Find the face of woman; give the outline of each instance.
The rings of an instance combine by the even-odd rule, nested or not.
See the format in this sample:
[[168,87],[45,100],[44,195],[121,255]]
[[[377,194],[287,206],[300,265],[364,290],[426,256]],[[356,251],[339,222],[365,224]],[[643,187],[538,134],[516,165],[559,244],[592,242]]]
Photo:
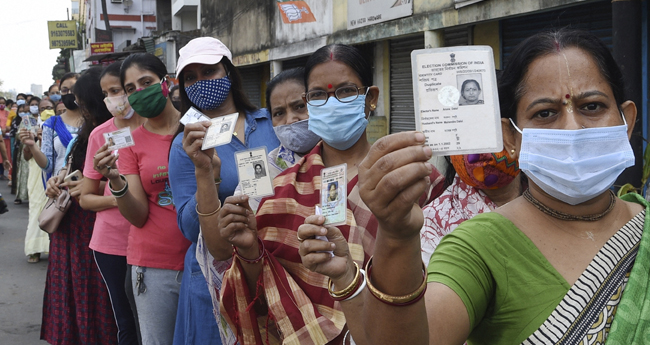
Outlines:
[[48,100],[42,100],[39,105],[39,112],[43,112],[45,110],[53,110],[53,104]]
[[64,113],[66,109],[64,104],[62,103],[58,103],[56,107],[56,115],[60,115]]
[[[316,90],[328,92],[333,92],[338,89],[345,86],[354,86],[361,88],[360,93],[365,93],[365,88],[358,76],[350,67],[343,63],[338,61],[328,61],[314,67],[310,72],[308,84],[308,91],[314,91]],[[334,97],[333,93],[330,97]],[[369,104],[366,104],[367,109]]]
[[108,97],[124,95],[124,90],[121,85],[119,77],[110,74],[106,74],[101,78],[100,83],[101,88],[103,93],[105,97]]
[[60,91],[61,95],[65,95],[71,93],[74,86],[77,80],[76,78],[68,78],[70,79],[66,79],[61,85],[61,89]]
[[262,169],[261,166],[257,165],[255,166],[255,170],[257,174],[261,174],[262,173]]
[[184,87],[190,86],[200,80],[204,80],[219,79],[225,77],[227,74],[226,70],[221,62],[216,64],[211,65],[197,64],[191,64],[187,66],[183,69]]
[[58,85],[52,85],[52,86],[49,91],[49,95],[60,94],[59,87]]
[[532,62],[525,77],[524,92],[517,106],[517,124],[521,129],[528,128],[542,128],[575,130],[573,129],[600,127],[621,125],[623,121],[610,86],[593,59],[589,54],[578,48],[568,48],[557,54],[553,54],[542,57]]
[[29,103],[30,106],[39,106],[39,104],[38,100],[34,99],[32,99]]
[[329,189],[329,196],[331,200],[336,199],[336,193],[337,195],[336,187],[333,185],[331,185]]
[[480,94],[480,91],[477,84],[473,82],[468,82],[465,86],[462,91],[462,96],[470,103],[472,103],[477,102]]
[[137,65],[133,65],[126,70],[124,84],[124,90],[128,96],[129,95],[133,94],[136,90],[145,88],[156,83],[160,83],[161,79],[153,72],[148,70],[142,69]]
[[307,106],[301,96],[304,92],[304,86],[303,84],[293,80],[289,80],[276,86],[271,94],[269,99],[271,110],[273,126],[285,125],[297,122],[308,118]]

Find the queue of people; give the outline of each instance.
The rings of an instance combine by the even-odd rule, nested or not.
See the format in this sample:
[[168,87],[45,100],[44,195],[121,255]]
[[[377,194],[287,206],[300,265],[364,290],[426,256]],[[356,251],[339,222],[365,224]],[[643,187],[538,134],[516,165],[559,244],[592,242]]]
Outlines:
[[[29,221],[24,248],[30,262],[49,252],[41,337],[52,344],[477,344],[526,343],[643,343],[650,325],[640,312],[650,300],[647,277],[650,248],[645,230],[649,203],[634,193],[618,199],[610,189],[618,175],[635,160],[628,140],[637,115],[634,103],[625,99],[623,77],[606,46],[590,33],[565,29],[535,35],[520,43],[498,80],[504,147],[502,152],[451,156],[444,176],[429,162],[433,154],[421,132],[391,134],[370,145],[365,129],[377,108],[380,89],[373,85],[371,64],[352,46],[332,43],[315,51],[303,67],[283,71],[267,83],[265,109],[256,108],[248,98],[230,50],[218,38],[195,38],[180,50],[174,86],[161,59],[147,53],[132,54],[122,61],[66,75],[48,90],[48,99],[20,94],[15,101],[0,99],[0,122],[5,124],[0,154],[18,202],[29,202]],[[267,149],[268,170],[253,171],[257,179],[267,174],[273,179],[273,195],[264,198],[245,195],[236,164],[235,153],[261,147]],[[180,122],[192,108],[210,119],[235,115],[230,143],[203,150],[210,121]],[[48,235],[37,226],[46,198],[57,198],[65,189],[72,203],[55,232]],[[346,193],[345,220],[337,226],[326,225],[318,210],[324,200],[338,201]],[[321,171],[346,163],[345,188],[332,184],[322,188]],[[482,102],[480,84],[470,79],[462,87],[463,103]],[[109,136],[127,129],[133,144],[115,150]],[[79,172],[73,180],[67,172]]]

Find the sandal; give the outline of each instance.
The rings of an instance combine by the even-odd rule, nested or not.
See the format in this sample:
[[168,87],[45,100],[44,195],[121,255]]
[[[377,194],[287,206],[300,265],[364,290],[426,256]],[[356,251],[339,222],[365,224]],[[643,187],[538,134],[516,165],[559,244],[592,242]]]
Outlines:
[[34,254],[28,255],[27,262],[30,263],[38,263],[40,260],[40,253],[38,253]]
[[15,204],[17,205],[22,204],[22,200],[20,199],[15,199],[14,204]]

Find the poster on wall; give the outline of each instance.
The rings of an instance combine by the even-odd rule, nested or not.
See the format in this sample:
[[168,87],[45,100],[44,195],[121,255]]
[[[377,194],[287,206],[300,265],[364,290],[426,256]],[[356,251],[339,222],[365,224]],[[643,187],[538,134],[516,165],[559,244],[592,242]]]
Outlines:
[[425,134],[427,144],[436,156],[501,152],[503,148],[502,131],[493,52],[491,46],[458,46],[454,47],[415,50],[411,53],[416,121],[416,129]]
[[77,27],[75,21],[48,21],[48,32],[50,47],[50,49],[78,48],[77,33]]
[[287,24],[291,24],[311,22],[315,22],[316,20],[308,4],[304,1],[290,1],[278,0],[277,4],[280,11],[283,23]]
[[347,26],[348,30],[354,29],[412,15],[413,13],[413,0],[348,0],[348,21]]

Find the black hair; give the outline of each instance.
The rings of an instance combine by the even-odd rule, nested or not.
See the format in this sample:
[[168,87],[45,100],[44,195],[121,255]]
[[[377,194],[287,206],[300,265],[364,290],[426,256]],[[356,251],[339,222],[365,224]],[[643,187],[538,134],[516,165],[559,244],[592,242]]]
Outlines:
[[125,75],[127,70],[134,65],[138,66],[140,69],[152,72],[158,76],[161,80],[167,75],[167,71],[166,67],[162,61],[157,57],[151,54],[147,53],[138,53],[130,55],[122,62],[120,70],[120,80],[123,87],[124,87],[124,83]]
[[11,99],[6,99],[6,107],[10,108],[15,102]]
[[352,46],[341,44],[330,44],[319,49],[310,56],[307,61],[305,67],[304,83],[307,90],[308,86],[308,79],[313,68],[320,64],[330,61],[338,61],[343,63],[352,69],[359,78],[363,85],[368,87],[372,85],[372,68],[370,63],[366,60],[358,49]]
[[120,70],[122,63],[123,62],[114,62],[106,67],[101,73],[100,78],[99,76],[100,81],[105,75],[110,75],[115,77],[120,78]]
[[536,34],[526,39],[517,46],[513,52],[508,63],[501,76],[498,86],[498,90],[501,113],[502,118],[512,118],[516,123],[516,108],[525,90],[523,89],[524,79],[532,62],[538,58],[558,52],[562,49],[569,48],[577,48],[589,54],[599,68],[603,78],[609,83],[618,106],[625,101],[625,85],[622,74],[610,51],[598,37],[586,31],[567,28],[562,28],[555,31],[549,31]]
[[39,105],[38,105],[40,109],[40,103],[44,101],[50,102],[54,108],[55,104],[52,100],[48,99],[42,99],[39,101]]
[[60,80],[59,84],[59,88],[61,88],[61,85],[68,79],[78,79],[80,76],[80,74],[73,72],[69,72],[65,74],[64,74]]
[[[23,111],[26,107],[27,108],[30,106],[26,103],[22,105],[18,105],[17,108],[17,114],[19,113],[21,108],[23,108]],[[18,119],[21,116],[17,116]]]
[[2,100],[5,100],[6,103],[6,98],[2,96],[0,96],[1,101]]
[[26,102],[26,104],[31,105],[31,104],[33,101],[37,101],[37,105],[40,104],[41,99],[39,97],[33,96],[32,97],[29,101],[30,102]]
[[56,86],[57,87],[59,87],[59,85],[55,83],[56,84],[52,84],[48,89],[48,93],[51,92],[51,89]]
[[76,145],[71,153],[73,156],[73,162],[71,170],[83,170],[87,147],[90,134],[97,126],[112,118],[112,114],[108,110],[103,100],[104,96],[100,84],[100,75],[102,72],[102,67],[92,67],[84,72],[78,79],[74,86],[73,92],[77,99],[79,104],[79,110],[84,118],[84,122],[78,136]]
[[[179,91],[179,85],[175,85],[170,89],[169,93],[170,97],[175,91]],[[179,95],[180,97],[180,92]]]
[[271,104],[270,99],[271,95],[277,86],[286,82],[293,81],[300,84],[304,84],[305,68],[303,67],[298,67],[283,71],[277,75],[270,81],[267,84],[266,93],[265,93],[267,109],[271,112]]
[[462,83],[461,88],[461,93],[462,93],[467,83],[472,82],[476,84],[478,88],[478,90],[481,90],[480,84],[476,80],[472,79],[467,79]]
[[[232,95],[235,107],[239,112],[246,111],[251,112],[257,110],[258,108],[250,102],[243,87],[243,82],[240,74],[238,70],[227,57],[224,56],[219,63],[222,63],[231,82],[230,92]],[[200,110],[199,107],[191,102],[185,90],[185,84],[184,79],[185,69],[178,75],[181,106],[180,113],[183,114],[192,107],[194,107]],[[175,136],[184,131],[184,125],[180,124]]]
[[26,99],[26,94],[22,93],[18,93],[20,94],[17,94],[16,98],[17,100],[19,96],[20,98],[22,95],[23,99]]

